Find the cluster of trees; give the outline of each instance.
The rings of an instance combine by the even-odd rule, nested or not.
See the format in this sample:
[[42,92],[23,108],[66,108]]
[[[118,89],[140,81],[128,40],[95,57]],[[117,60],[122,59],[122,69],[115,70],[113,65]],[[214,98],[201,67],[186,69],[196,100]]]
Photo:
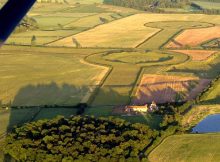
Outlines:
[[26,16],[19,24],[16,28],[14,32],[17,33],[21,32],[25,32],[25,31],[34,29],[38,28],[38,26],[37,21],[33,18]]
[[186,4],[190,4],[189,0],[104,0],[104,3],[107,4],[113,5],[126,7],[138,9],[148,11],[146,10],[151,10],[158,7],[159,8],[181,8],[185,6]]
[[26,124],[20,128],[16,128],[6,139],[6,145],[4,150],[5,154],[10,155],[14,160],[21,161],[54,161],[52,162],[61,161],[107,161],[140,161],[140,159],[144,159],[143,154],[143,150],[158,136],[158,132],[151,130],[148,126],[141,124],[132,124],[124,120],[110,117],[108,118],[96,118],[92,116],[73,116],[68,119],[61,116],[59,116],[52,120],[42,120]]
[[[192,2],[189,0],[104,0],[104,3],[107,4],[119,6],[131,8],[133,8],[146,11],[156,12],[160,13],[167,12],[162,9],[159,8],[182,8],[187,5],[191,5],[193,7],[198,9],[199,10],[194,12],[198,13],[211,14],[220,14],[220,10],[216,9],[209,9],[203,8],[196,3]],[[213,2],[219,2],[219,0],[204,0],[202,1]]]

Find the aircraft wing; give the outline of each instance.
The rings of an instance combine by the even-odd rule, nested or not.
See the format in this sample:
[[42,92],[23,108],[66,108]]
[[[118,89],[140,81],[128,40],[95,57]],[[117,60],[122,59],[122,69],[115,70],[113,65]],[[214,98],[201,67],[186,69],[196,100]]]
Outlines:
[[36,0],[8,0],[5,5],[4,5],[0,11],[0,46],[4,43],[16,27],[29,10],[32,7]]

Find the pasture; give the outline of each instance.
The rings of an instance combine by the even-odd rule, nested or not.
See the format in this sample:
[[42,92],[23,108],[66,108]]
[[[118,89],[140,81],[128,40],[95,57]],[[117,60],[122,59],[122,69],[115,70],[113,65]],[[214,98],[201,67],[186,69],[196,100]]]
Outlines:
[[12,105],[19,106],[56,105],[74,105],[80,102],[86,94],[90,92],[91,87],[97,86],[102,78],[100,78],[100,74],[104,69],[100,67],[82,63],[81,60],[87,55],[104,50],[87,49],[83,50],[71,49],[55,49],[51,48],[17,47],[11,49],[6,47],[0,50],[0,58],[0,99],[3,104],[11,103]]
[[214,2],[200,1],[193,1],[193,3],[197,4],[199,6],[204,9],[214,9],[219,10],[220,8],[220,3],[218,2]]
[[220,135],[218,134],[186,134],[184,135],[177,135],[171,136],[167,138],[157,147],[150,153],[149,157],[149,161],[152,162],[175,162],[179,161],[184,162],[188,162],[203,161],[207,162],[216,161],[220,161],[220,153],[219,155],[220,147],[220,142],[216,142],[220,140]]
[[205,79],[201,79],[193,77],[186,77],[166,75],[144,75],[138,88],[135,96],[132,102],[132,104],[137,105],[143,105],[147,103],[151,103],[154,101],[157,103],[170,103],[174,102],[185,101],[195,99],[197,95],[201,92],[209,85],[210,81],[211,80]]
[[[139,51],[129,52],[122,52],[124,51],[116,53],[112,52],[108,53],[91,55],[85,59],[87,61],[96,64],[105,66],[110,67],[111,71],[105,79],[104,83],[101,86],[95,97],[93,103],[92,101],[92,106],[96,107],[99,106],[111,106],[129,104],[130,102],[130,98],[132,94],[134,88],[143,69],[150,67],[159,66],[161,65],[169,67],[169,65],[178,64],[186,61],[188,58],[187,56],[179,54],[178,55],[166,53],[162,53],[158,51],[150,52],[143,52]],[[158,71],[159,73],[164,71]]]

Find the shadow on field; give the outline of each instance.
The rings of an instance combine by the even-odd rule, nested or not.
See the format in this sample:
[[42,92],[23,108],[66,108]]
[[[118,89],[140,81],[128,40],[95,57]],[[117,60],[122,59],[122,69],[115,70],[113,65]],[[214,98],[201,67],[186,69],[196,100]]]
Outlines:
[[[184,98],[183,94],[182,94],[171,87],[166,87],[168,88],[158,89],[153,89],[147,88],[143,89],[146,91],[140,91],[138,95],[138,97],[134,98],[132,103],[136,105],[143,105],[152,103],[154,101],[158,104],[168,103],[172,103],[178,101],[176,100],[180,100]],[[184,83],[183,86],[184,88],[188,88]]]
[[[9,113],[9,118],[7,130],[9,133],[11,129],[12,130],[15,125],[19,126],[27,122],[33,121],[41,119],[49,119],[57,116],[58,115],[68,116],[78,114],[77,110],[79,110],[80,106],[85,105],[85,107],[93,103],[97,95],[97,92],[102,94],[103,97],[109,96],[113,97],[105,99],[112,101],[112,106],[118,100],[123,99],[129,96],[122,96],[117,92],[113,90],[106,91],[104,92],[101,88],[91,93],[90,90],[91,86],[77,86],[66,84],[59,85],[53,82],[49,84],[29,85],[21,88],[16,95],[12,104],[12,108],[8,110],[10,114]],[[88,97],[88,103],[81,103],[84,97]],[[101,103],[101,106],[106,106],[105,101],[100,100],[97,102]],[[100,109],[101,115],[103,110]],[[117,100],[112,100],[111,98],[116,99]],[[85,111],[83,110],[82,114]]]
[[20,89],[15,97],[13,102],[12,105],[15,106],[36,106],[55,105],[76,105],[89,89],[89,87],[83,86],[75,86],[67,84],[58,85],[54,82],[53,82],[49,84],[28,85]]

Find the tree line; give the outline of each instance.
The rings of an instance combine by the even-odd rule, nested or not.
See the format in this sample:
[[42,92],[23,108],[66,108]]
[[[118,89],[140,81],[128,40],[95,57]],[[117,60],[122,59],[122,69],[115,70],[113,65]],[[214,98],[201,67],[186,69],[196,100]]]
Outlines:
[[126,7],[138,9],[148,11],[146,10],[150,10],[154,8],[181,8],[185,6],[185,5],[190,3],[189,0],[157,0],[159,1],[151,0],[104,0],[104,3],[107,4],[113,5]]
[[145,159],[143,152],[147,146],[151,144],[154,139],[158,136],[158,132],[151,129],[147,126],[142,124],[132,124],[124,120],[110,117],[108,118],[96,118],[93,116],[73,116],[69,118],[65,118],[60,115],[52,120],[42,120],[26,124],[19,128],[14,129],[11,134],[7,137],[4,152],[12,157],[15,161],[37,161],[35,162],[50,161],[56,162],[65,161],[86,161],[106,161],[104,162],[113,161],[126,161],[131,162],[143,160]]

